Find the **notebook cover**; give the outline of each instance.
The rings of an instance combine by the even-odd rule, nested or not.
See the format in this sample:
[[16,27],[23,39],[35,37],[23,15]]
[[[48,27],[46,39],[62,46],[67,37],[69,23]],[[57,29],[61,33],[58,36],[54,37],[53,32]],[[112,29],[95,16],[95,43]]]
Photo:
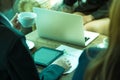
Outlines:
[[49,65],[55,60],[63,54],[63,51],[57,50],[51,48],[45,47],[41,47],[41,48],[37,50],[34,54],[34,60],[37,65],[45,66],[45,67]]

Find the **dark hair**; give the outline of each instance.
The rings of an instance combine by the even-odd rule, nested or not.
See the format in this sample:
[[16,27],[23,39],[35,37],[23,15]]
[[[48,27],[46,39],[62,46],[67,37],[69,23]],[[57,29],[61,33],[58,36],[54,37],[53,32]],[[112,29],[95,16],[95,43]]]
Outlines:
[[110,26],[109,31],[109,44],[108,49],[104,52],[99,53],[95,59],[90,62],[86,71],[84,79],[87,80],[117,80],[119,79],[120,71],[119,69],[120,65],[120,8],[119,10],[120,6],[120,0],[113,0],[110,10],[110,24],[109,28]]
[[[9,0],[9,2],[6,2],[4,0],[0,0],[0,10],[1,12],[4,11],[8,9],[12,8],[16,0]],[[9,2],[10,2],[10,3]]]

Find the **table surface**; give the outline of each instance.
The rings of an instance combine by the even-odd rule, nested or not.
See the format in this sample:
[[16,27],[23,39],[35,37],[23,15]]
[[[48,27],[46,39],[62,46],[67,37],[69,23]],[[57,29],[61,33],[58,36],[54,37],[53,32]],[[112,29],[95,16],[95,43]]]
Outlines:
[[[26,39],[33,41],[35,45],[35,46],[36,47],[31,50],[34,51],[39,48],[45,46],[45,47],[54,48],[54,49],[61,45],[65,45],[75,48],[80,49],[84,49],[89,47],[96,46],[101,43],[102,43],[103,39],[107,36],[101,35],[100,35],[86,47],[82,47],[77,45],[69,44],[70,43],[61,42],[53,40],[46,39],[44,38],[40,38],[37,33],[37,30],[34,31],[26,35]],[[72,73],[65,75],[64,75],[59,79],[62,80],[71,80],[74,73],[74,70]],[[40,68],[41,70],[41,67]]]

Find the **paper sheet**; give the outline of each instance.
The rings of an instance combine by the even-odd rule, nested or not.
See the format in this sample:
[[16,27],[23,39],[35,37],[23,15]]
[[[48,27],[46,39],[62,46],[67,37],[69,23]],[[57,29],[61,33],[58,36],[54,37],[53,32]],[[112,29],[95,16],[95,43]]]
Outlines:
[[83,50],[78,49],[64,45],[60,45],[60,46],[56,48],[56,49],[64,51],[64,55],[62,56],[65,56],[70,62],[72,67],[66,72],[63,74],[70,73],[76,69],[78,65],[78,62],[79,58],[81,55],[83,51]]

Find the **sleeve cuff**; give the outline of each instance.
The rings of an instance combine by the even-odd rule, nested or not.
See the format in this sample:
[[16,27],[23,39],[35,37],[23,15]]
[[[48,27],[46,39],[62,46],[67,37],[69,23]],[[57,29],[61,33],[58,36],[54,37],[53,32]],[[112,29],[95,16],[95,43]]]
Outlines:
[[65,69],[57,65],[53,64],[51,65],[50,65],[43,70],[40,74],[40,80],[56,80],[62,75],[65,70]]

